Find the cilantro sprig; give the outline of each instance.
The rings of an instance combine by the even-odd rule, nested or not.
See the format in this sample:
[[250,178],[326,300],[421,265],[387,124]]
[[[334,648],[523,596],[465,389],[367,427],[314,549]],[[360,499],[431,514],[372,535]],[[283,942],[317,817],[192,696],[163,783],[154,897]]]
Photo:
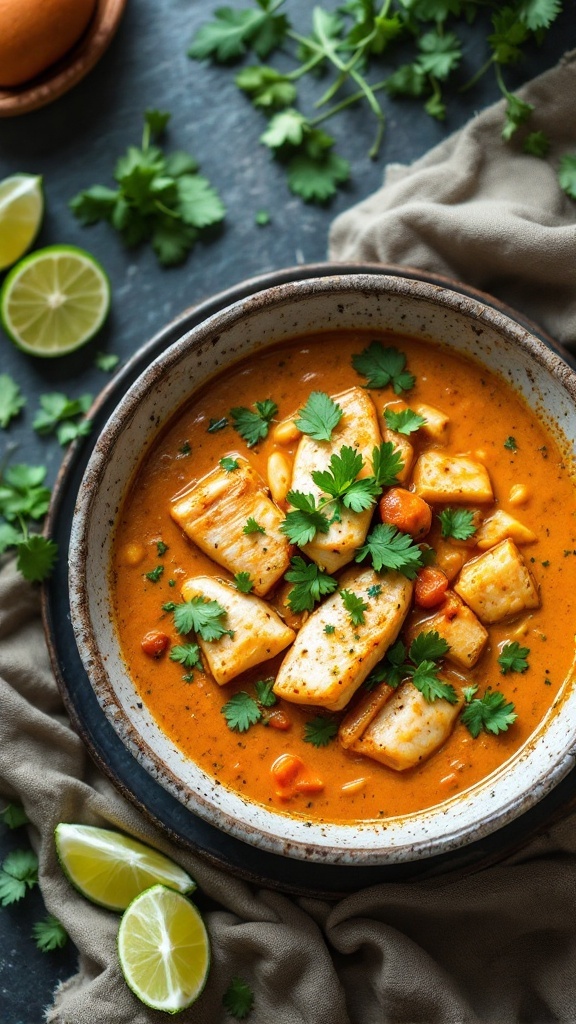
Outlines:
[[230,983],[223,996],[222,1001],[225,1010],[237,1020],[241,1020],[245,1019],[253,1008],[254,1000],[254,996],[252,990],[246,981],[240,977],[234,977]]
[[252,696],[246,691],[240,691],[235,694],[222,706],[221,711],[229,728],[234,731],[245,732],[252,726],[265,719],[265,709],[272,707],[277,703],[277,698],[273,692],[274,678],[257,681],[254,685],[256,696]]
[[38,881],[38,859],[35,853],[30,849],[12,850],[4,860],[0,869],[0,905],[5,907],[24,898],[28,890],[37,885]]
[[505,697],[500,691],[492,690],[487,690],[482,698],[473,697],[476,687],[471,687],[465,695],[466,699],[466,706],[461,715],[461,721],[468,729],[473,738],[477,738],[482,731],[495,735],[507,731],[517,718],[513,702],[507,702]]
[[426,424],[426,418],[408,408],[398,412],[392,409],[386,408],[384,411],[384,417],[387,427],[391,430],[404,435],[408,435],[416,431]]
[[253,404],[256,411],[245,407],[235,407],[231,409],[229,414],[234,428],[240,435],[249,447],[253,447],[266,438],[268,434],[272,420],[278,411],[278,406],[270,398],[263,401],[257,401]]
[[65,394],[57,392],[40,395],[40,407],[37,411],[32,424],[34,430],[41,435],[48,435],[55,432],[59,443],[63,446],[82,436],[86,436],[90,432],[92,425],[90,420],[84,417],[90,407],[93,399],[91,394],[84,394],[75,399],[68,398]]
[[288,593],[288,606],[296,613],[312,610],[322,597],[333,592],[338,587],[338,581],[323,570],[314,562],[307,563],[301,556],[292,556],[291,561],[291,567],[285,574],[285,579],[294,585]]
[[497,660],[502,674],[507,674],[511,672],[523,673],[529,669],[528,659],[530,653],[530,649],[525,647],[521,647],[517,641],[505,643]]
[[13,548],[17,556],[17,568],[25,578],[32,582],[40,582],[48,577],[55,563],[58,549],[54,541],[30,530],[30,520],[35,521],[41,520],[48,510],[51,493],[44,483],[47,472],[46,467],[23,464],[15,464],[5,468],[0,474],[0,515],[5,520],[0,522],[0,554]]
[[369,691],[382,682],[396,689],[404,679],[410,679],[430,704],[437,699],[444,699],[451,703],[457,703],[458,697],[453,686],[439,677],[437,662],[449,652],[449,646],[445,639],[436,631],[424,631],[417,635],[412,642],[408,651],[402,640],[398,640],[388,651],[385,657],[367,678],[364,685]]
[[332,719],[323,715],[318,715],[304,723],[304,742],[309,743],[318,748],[326,746],[336,737],[338,730],[338,724]]
[[441,528],[441,536],[446,539],[451,538],[464,541],[470,539],[476,531],[474,511],[462,508],[448,508],[441,511],[438,516]]
[[172,610],[175,628],[179,634],[186,635],[193,631],[206,642],[213,642],[225,635],[232,635],[231,631],[224,626],[223,621],[227,617],[227,612],[217,601],[207,599],[201,596],[196,596],[188,600],[175,605]]
[[49,914],[42,920],[37,922],[33,925],[32,932],[37,948],[42,952],[50,952],[56,949],[63,948],[66,944],[68,940],[68,934],[62,923],[53,915]]
[[368,536],[364,545],[358,549],[355,560],[360,563],[369,557],[376,572],[380,572],[384,570],[392,570],[400,572],[409,579],[414,579],[419,569],[423,564],[423,554],[421,548],[415,544],[411,535],[401,532],[389,524],[377,524]]
[[360,353],[352,355],[352,364],[355,370],[362,376],[366,378],[366,387],[373,389],[385,388],[390,385],[396,394],[412,389],[415,383],[415,378],[406,368],[406,355],[393,347],[384,347],[381,342],[374,340]]
[[81,192],[70,201],[70,208],[85,227],[106,220],[119,234],[124,244],[131,248],[146,242],[150,242],[160,264],[167,267],[183,263],[202,230],[221,222],[225,214],[225,208],[218,194],[206,178],[198,174],[198,164],[192,156],[179,150],[166,155],[159,146],[152,144],[152,138],[161,138],[171,117],[169,113],[147,109],[145,116],[141,147],[130,146],[116,164],[114,177],[118,187],[114,189],[101,185],[95,185]]
[[4,373],[0,375],[0,428],[4,429],[8,427],[12,419],[18,416],[20,412],[26,404],[26,400],[19,386],[10,375]]
[[340,421],[343,414],[342,408],[328,395],[323,392],[317,391],[311,393],[304,407],[299,412],[295,423],[299,430],[316,440],[323,441],[330,441],[333,432]]

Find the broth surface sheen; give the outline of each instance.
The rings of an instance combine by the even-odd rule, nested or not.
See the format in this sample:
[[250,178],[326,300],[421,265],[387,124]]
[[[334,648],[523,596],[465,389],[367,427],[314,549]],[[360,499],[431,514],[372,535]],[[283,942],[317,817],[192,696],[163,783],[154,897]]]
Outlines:
[[[218,375],[169,422],[145,458],[125,498],[114,542],[111,576],[115,621],[123,655],[139,694],[167,736],[214,779],[252,801],[306,820],[340,822],[378,819],[417,812],[467,790],[500,767],[523,746],[552,706],[573,665],[576,588],[576,532],[574,480],[553,435],[505,381],[440,345],[380,332],[342,331],[301,338],[264,351]],[[416,768],[396,772],[372,759],[343,749],[336,738],[320,748],[304,740],[305,726],[318,710],[280,700],[271,711],[284,710],[291,721],[287,732],[258,723],[241,733],[229,728],[221,708],[238,691],[254,692],[254,682],[274,677],[286,652],[219,687],[208,674],[170,660],[170,648],[184,641],[163,605],[181,601],[180,589],[187,578],[202,574],[232,581],[232,575],[212,561],[186,537],[169,513],[171,499],[213,470],[224,456],[244,456],[265,480],[269,455],[278,448],[270,435],[250,449],[231,426],[208,432],[208,426],[228,417],[231,408],[271,399],[278,405],[277,422],[294,416],[314,390],[334,395],[367,382],[352,368],[352,358],[375,339],[401,350],[417,383],[400,397],[408,407],[424,402],[449,416],[449,434],[442,451],[476,458],[488,468],[497,508],[508,512],[535,533],[537,540],[520,548],[540,591],[541,607],[489,626],[489,643],[475,667],[461,672],[461,686],[498,690],[515,706],[517,720],[497,736],[482,731],[476,739],[459,719],[444,745]],[[290,799],[278,795],[269,769],[286,751],[298,756],[325,785],[321,792],[299,793]],[[504,644],[514,641],[529,649],[527,670],[502,673],[497,660]],[[155,629],[169,635],[171,645],[157,658],[152,657],[141,648],[144,636]],[[382,408],[399,398],[390,387],[368,390],[382,425]],[[436,507],[426,544],[434,548],[441,535]],[[418,440],[418,452],[435,446],[428,440]],[[280,448],[291,457],[296,443]],[[470,546],[468,559],[480,553]]]

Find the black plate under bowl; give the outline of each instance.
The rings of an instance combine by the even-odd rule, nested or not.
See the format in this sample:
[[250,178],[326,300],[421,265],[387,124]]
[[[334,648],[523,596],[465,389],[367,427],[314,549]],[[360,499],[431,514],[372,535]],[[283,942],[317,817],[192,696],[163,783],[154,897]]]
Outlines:
[[242,842],[195,816],[156,782],[126,749],[100,707],[79,656],[71,622],[67,568],[70,531],[78,489],[98,435],[125,392],[149,364],[184,333],[224,307],[264,289],[292,281],[337,274],[370,273],[421,280],[474,297],[514,317],[573,365],[571,357],[534,325],[490,297],[444,278],[404,268],[369,265],[322,264],[277,271],[238,285],[184,312],[138,351],[100,394],[90,414],[93,421],[92,435],[71,448],[56,481],[46,531],[59,545],[59,557],[55,570],[43,589],[43,618],[53,669],[72,724],[84,741],[94,761],[126,798],[176,843],[194,851],[216,865],[255,884],[293,893],[329,897],[343,894],[384,881],[416,880],[452,872],[461,873],[480,869],[510,853],[576,804],[573,770],[541,802],[513,822],[494,833],[453,852],[406,863],[355,867],[302,861],[275,855]]

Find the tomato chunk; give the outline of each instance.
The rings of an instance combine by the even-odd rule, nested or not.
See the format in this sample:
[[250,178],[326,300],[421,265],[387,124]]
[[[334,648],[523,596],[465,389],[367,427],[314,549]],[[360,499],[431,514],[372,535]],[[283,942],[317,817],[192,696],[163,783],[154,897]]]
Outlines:
[[299,794],[311,794],[321,792],[324,788],[324,782],[311,771],[302,759],[296,755],[288,754],[283,754],[271,765],[271,773],[277,787],[276,794],[280,799],[287,800]]
[[170,639],[168,635],[158,630],[152,630],[145,635],[141,642],[142,649],[147,656],[154,658],[159,658],[166,650],[170,643]]
[[443,601],[449,585],[449,581],[447,576],[441,569],[431,566],[421,568],[416,576],[414,590],[414,598],[417,605],[423,608],[431,608],[437,606]]
[[430,531],[432,520],[432,511],[429,505],[419,496],[401,487],[392,487],[384,494],[379,503],[379,509],[382,522],[395,526],[399,530],[409,534],[414,538],[422,538]]
[[282,710],[271,711],[267,719],[267,722],[270,727],[279,731],[286,731],[290,729],[292,725],[290,717]]

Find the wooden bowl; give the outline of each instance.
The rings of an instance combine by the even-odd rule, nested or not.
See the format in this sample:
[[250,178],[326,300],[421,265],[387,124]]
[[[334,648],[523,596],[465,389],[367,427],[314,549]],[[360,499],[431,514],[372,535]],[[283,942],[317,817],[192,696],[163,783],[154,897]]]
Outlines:
[[48,104],[62,95],[74,86],[92,69],[103,54],[111,41],[117,29],[127,0],[98,0],[95,12],[86,30],[73,47],[59,60],[46,69],[42,74],[19,86],[11,88],[0,88],[0,117],[8,117],[27,113]]

